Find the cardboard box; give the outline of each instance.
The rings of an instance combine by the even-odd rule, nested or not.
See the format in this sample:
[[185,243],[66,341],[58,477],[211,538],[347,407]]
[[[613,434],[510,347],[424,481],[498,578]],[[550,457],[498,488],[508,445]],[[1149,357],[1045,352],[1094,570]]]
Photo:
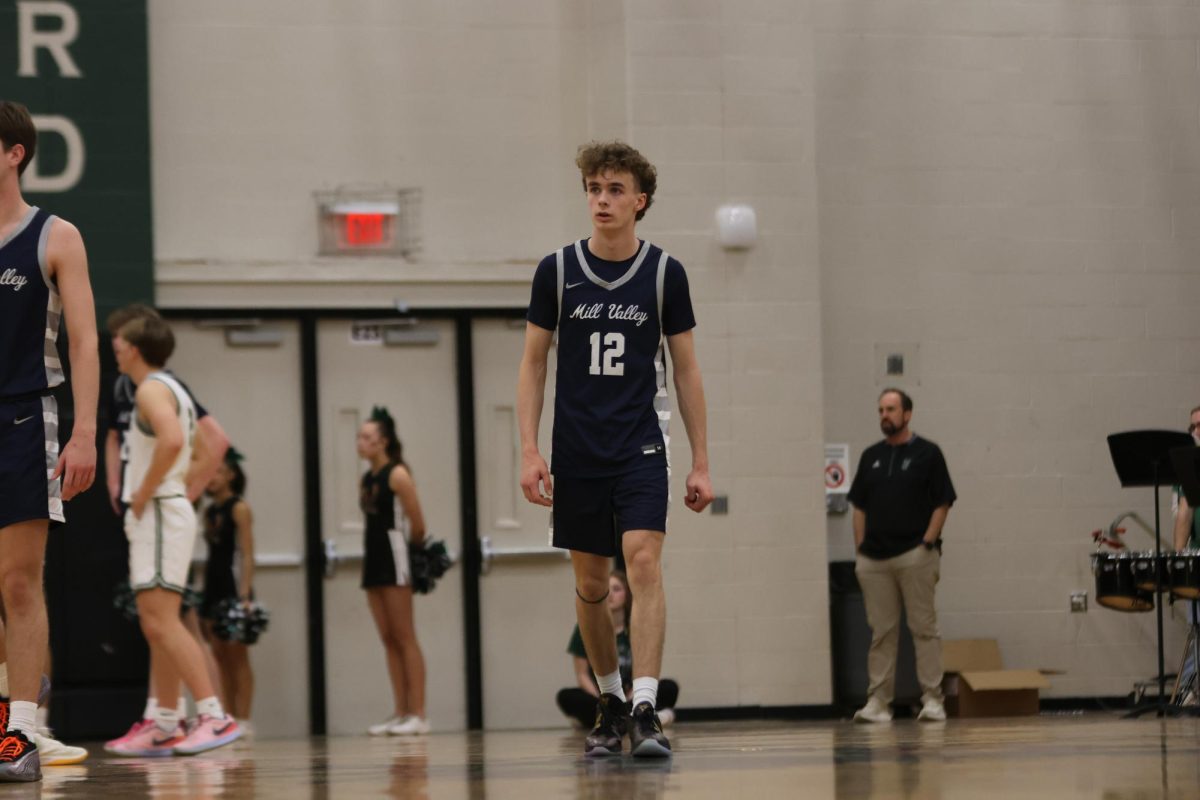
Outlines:
[[1039,710],[1039,690],[1049,688],[1049,682],[1040,670],[1007,670],[1003,668],[998,645],[995,639],[943,640],[944,677],[943,685],[948,715],[959,717],[979,717],[1036,715]]

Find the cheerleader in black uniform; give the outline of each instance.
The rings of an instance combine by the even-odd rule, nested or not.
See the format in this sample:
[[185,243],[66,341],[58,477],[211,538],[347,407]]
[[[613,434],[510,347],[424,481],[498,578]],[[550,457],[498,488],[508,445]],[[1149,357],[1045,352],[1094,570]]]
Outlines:
[[396,434],[394,421],[385,409],[377,406],[357,434],[357,452],[370,465],[361,482],[360,504],[365,516],[363,586],[385,650],[395,702],[393,717],[368,728],[370,735],[416,735],[429,733],[430,729],[425,713],[425,664],[415,631],[408,544],[420,544],[425,534],[425,523],[411,473],[403,461],[401,444]]
[[[247,606],[253,601],[254,547],[252,510],[244,497],[246,479],[240,464],[241,455],[231,446],[223,462],[206,488],[212,501],[205,511],[204,535],[208,546],[202,601],[199,611],[205,636],[219,665],[223,694],[228,711],[246,728],[251,713],[254,678],[248,653],[248,645],[240,641],[223,639],[213,632],[222,602],[232,600]],[[234,566],[235,554],[240,567],[236,576]]]

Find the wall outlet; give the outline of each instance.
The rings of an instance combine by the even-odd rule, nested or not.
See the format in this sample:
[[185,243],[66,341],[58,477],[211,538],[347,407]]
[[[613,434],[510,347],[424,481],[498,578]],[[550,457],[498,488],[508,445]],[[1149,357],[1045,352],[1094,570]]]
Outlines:
[[1087,591],[1075,591],[1070,594],[1070,609],[1072,613],[1082,613],[1086,612],[1088,607],[1087,602]]

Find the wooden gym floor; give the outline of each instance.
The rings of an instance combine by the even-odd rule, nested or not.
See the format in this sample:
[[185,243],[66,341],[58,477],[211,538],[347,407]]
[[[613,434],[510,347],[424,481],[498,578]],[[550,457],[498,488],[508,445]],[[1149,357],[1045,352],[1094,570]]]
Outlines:
[[242,742],[200,757],[145,760],[108,758],[96,745],[88,762],[79,766],[45,768],[43,783],[0,785],[0,798],[104,798],[172,800],[219,798],[280,798],[284,800],[324,800],[328,798],[588,798],[749,798],[898,798],[923,799],[1032,798],[1123,800],[1200,797],[1200,720],[1121,719],[1109,714],[1092,713],[1003,720],[954,720],[941,724],[920,724],[910,720],[867,726],[844,722],[753,722],[680,724],[668,729],[677,753],[670,761],[619,759],[587,761],[579,756],[582,734],[554,731],[435,734],[424,739],[325,738]]

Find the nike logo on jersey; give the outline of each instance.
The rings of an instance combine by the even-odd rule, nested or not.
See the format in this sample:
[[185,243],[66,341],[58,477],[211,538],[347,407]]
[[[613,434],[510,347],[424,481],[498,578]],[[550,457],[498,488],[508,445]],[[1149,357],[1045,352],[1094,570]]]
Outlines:
[[19,425],[32,419],[34,415],[31,415],[24,418],[14,419],[13,424],[15,425]]
[[26,285],[28,281],[26,277],[18,273],[15,268],[9,268],[0,273],[0,286],[12,286],[14,292],[18,292]]
[[585,282],[581,281],[580,282],[570,283],[565,285],[564,289],[571,289],[580,286]]
[[[616,304],[608,304],[606,315],[608,319],[630,321],[634,322],[635,326],[639,327],[648,320],[648,313],[640,311],[638,305],[627,306]],[[593,304],[579,304],[568,317],[572,319],[601,319],[604,314],[605,305],[601,303]]]

